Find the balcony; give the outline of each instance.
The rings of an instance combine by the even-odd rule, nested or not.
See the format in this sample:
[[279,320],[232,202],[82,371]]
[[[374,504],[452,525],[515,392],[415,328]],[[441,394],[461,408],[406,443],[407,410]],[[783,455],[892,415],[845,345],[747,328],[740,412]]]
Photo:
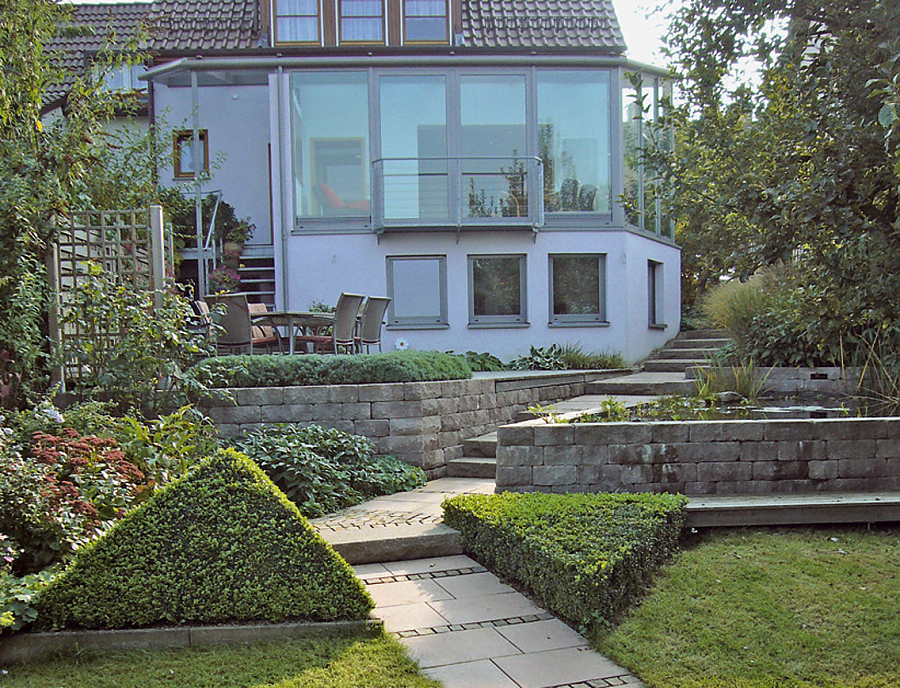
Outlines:
[[543,163],[539,157],[467,157],[379,158],[371,162],[373,228],[378,232],[402,229],[465,229],[504,228],[537,230],[544,225]]

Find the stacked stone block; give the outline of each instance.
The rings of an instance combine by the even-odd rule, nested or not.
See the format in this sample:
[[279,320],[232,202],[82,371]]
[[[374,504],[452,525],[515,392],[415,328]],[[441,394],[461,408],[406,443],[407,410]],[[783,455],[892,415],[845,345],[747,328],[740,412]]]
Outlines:
[[430,479],[443,476],[448,460],[462,456],[464,440],[490,432],[499,425],[513,421],[518,413],[533,404],[547,404],[583,394],[588,373],[560,373],[542,378],[496,378],[430,382],[233,389],[228,391],[233,399],[206,400],[204,410],[224,437],[231,437],[275,423],[317,424],[364,436],[372,440],[378,453],[394,455],[406,462],[423,468]]
[[588,492],[677,492],[688,495],[795,493],[900,490],[900,418],[855,419],[708,421],[642,423],[552,424],[535,421],[503,427],[498,431],[497,472],[497,491]]

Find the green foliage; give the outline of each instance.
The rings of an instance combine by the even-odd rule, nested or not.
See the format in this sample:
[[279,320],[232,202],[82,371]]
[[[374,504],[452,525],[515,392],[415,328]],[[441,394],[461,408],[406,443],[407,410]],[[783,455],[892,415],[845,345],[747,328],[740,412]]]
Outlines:
[[[78,364],[81,374],[72,381],[73,392],[83,399],[100,398],[115,400],[124,407],[133,406],[153,415],[183,404],[187,393],[204,391],[196,388],[196,379],[184,376],[185,370],[201,355],[209,355],[210,344],[205,335],[193,327],[194,315],[189,300],[173,292],[154,293],[122,284],[96,264],[88,263],[88,276],[72,292],[60,322],[79,332],[79,337],[69,339],[58,354],[60,361]],[[154,305],[155,296],[163,299],[159,306]]]
[[616,352],[612,353],[585,352],[581,344],[567,344],[561,348],[560,356],[567,370],[604,370],[621,368],[625,367],[625,362],[621,354]]
[[[474,372],[502,371],[507,369],[500,359],[487,352],[480,352],[468,351],[463,354],[456,354],[464,358],[470,369]],[[447,352],[449,355],[453,352]]]
[[464,549],[501,575],[521,584],[545,606],[569,621],[589,627],[598,627],[617,620],[632,606],[650,583],[654,573],[675,551],[684,516],[685,498],[677,495],[558,495],[505,493],[500,495],[467,495],[455,497],[443,503],[446,524],[461,531]]
[[229,356],[212,358],[199,362],[190,372],[190,378],[205,387],[250,387],[385,383],[467,379],[471,377],[471,371],[465,361],[455,356],[436,352],[404,351],[373,354],[283,356],[277,355]]
[[39,628],[130,628],[165,623],[215,623],[233,621],[258,621],[364,619],[374,604],[347,564],[335,554],[287,499],[253,462],[230,448],[219,451],[179,481],[156,493],[150,501],[131,512],[105,536],[80,551],[66,571],[49,585],[37,601]]
[[[797,271],[796,282],[771,305],[754,328],[762,337],[752,345],[754,358],[763,366],[781,359],[787,366],[836,361],[841,341],[848,352],[888,335],[896,348],[900,315],[900,207],[897,123],[893,116],[900,70],[900,5],[894,2],[861,0],[848,13],[845,1],[828,0],[815,6],[783,0],[689,0],[673,16],[668,39],[685,94],[685,105],[675,112],[680,138],[673,154],[658,150],[674,186],[679,243],[683,244],[684,294],[689,301],[725,276],[744,280],[765,265],[793,259]],[[729,91],[726,85],[747,57],[756,58],[763,71],[758,82]]]
[[424,484],[425,476],[421,469],[405,464],[393,457],[374,457],[371,443],[365,438],[336,430],[313,426],[303,427],[295,425],[281,424],[245,435],[233,441],[232,445],[255,461],[298,508],[304,516],[315,517],[355,504],[376,496],[414,489]]
[[510,362],[507,367],[511,370],[560,370],[565,369],[565,363],[562,357],[563,351],[559,345],[554,344],[547,347],[539,347],[531,346],[529,354],[520,356]]
[[65,21],[71,11],[67,6],[50,0],[11,0],[0,4],[0,177],[4,182],[0,186],[0,352],[4,352],[3,383],[6,394],[0,396],[0,402],[7,408],[21,407],[27,399],[37,399],[48,383],[48,351],[46,346],[48,302],[44,259],[55,236],[54,219],[76,204],[82,181],[103,168],[98,149],[102,148],[101,126],[123,102],[121,98],[100,88],[103,72],[136,59],[131,46],[101,56],[101,77],[94,79],[92,70],[76,77],[67,100],[66,116],[45,127],[41,121],[41,112],[48,89],[59,84],[67,74],[60,55],[44,48],[54,37],[65,31]]
[[56,571],[51,569],[46,569],[35,574],[26,575],[20,578],[6,572],[0,571],[0,633],[7,631],[17,631],[33,622],[37,616],[36,599],[40,592],[58,575]]
[[[209,194],[201,199],[202,224],[204,236],[215,214],[215,226],[214,236],[219,242],[230,241],[243,244],[252,236],[255,226],[248,218],[238,218],[234,207],[226,201],[220,199],[216,207],[217,195]],[[159,200],[167,210],[167,217],[171,221],[177,247],[196,247],[196,202],[194,198],[184,194],[178,187],[170,187],[158,191]]]

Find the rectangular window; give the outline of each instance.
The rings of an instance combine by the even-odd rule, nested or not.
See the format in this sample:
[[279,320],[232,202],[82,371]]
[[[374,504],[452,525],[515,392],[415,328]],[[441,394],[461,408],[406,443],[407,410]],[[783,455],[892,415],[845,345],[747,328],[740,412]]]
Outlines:
[[606,323],[605,274],[605,254],[559,254],[549,256],[550,284],[551,324],[580,323]]
[[448,322],[446,260],[446,256],[388,256],[387,261],[387,295],[392,299],[388,313],[388,326],[417,328],[422,329],[446,327]]
[[384,44],[384,0],[338,0],[339,9],[340,43],[367,43]]
[[292,74],[291,86],[294,189],[297,217],[331,216],[369,218],[369,119],[367,74],[361,71],[323,72],[300,72]]
[[395,220],[428,220],[449,217],[449,183],[446,102],[446,78],[441,75],[422,75],[418,76],[383,76],[380,80],[381,134],[383,202],[383,216]]
[[275,0],[275,44],[281,44],[288,43],[319,44],[320,40],[319,33],[319,0]]
[[537,75],[538,154],[543,163],[545,211],[562,213],[581,212],[595,212],[610,213],[612,200],[611,180],[609,97],[609,76],[607,72],[585,71],[540,70]]
[[[193,178],[196,171],[194,160],[193,137],[193,130],[181,130],[173,132],[173,165],[175,178]],[[197,157],[202,159],[202,172],[208,173],[209,165],[208,130],[201,130],[198,132],[199,138],[197,145]]]
[[419,42],[428,43],[448,43],[448,0],[404,0],[404,42],[411,43]]
[[665,326],[663,315],[662,282],[663,264],[655,261],[650,260],[648,263],[648,323],[651,328],[664,328]]
[[527,324],[526,295],[526,268],[524,255],[484,255],[468,257],[469,283],[469,317],[470,325],[492,326],[491,325]]

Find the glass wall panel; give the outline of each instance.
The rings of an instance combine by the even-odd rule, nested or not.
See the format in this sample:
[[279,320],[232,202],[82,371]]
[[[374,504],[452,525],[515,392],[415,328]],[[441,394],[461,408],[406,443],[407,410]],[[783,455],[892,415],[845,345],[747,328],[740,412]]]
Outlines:
[[383,76],[380,80],[382,170],[384,197],[384,217],[394,219],[426,219],[445,218],[449,217],[448,194],[448,152],[446,118],[446,80],[444,76]]
[[403,257],[388,257],[387,262],[388,296],[392,299],[389,315],[389,322],[394,325],[426,326],[431,325],[447,325],[446,269],[446,256]]
[[609,94],[609,77],[607,72],[591,71],[547,71],[537,72],[538,154],[543,163],[545,212],[611,212],[611,184]]
[[600,254],[582,255],[550,255],[551,290],[551,322],[602,322],[606,320],[605,296],[605,256]]
[[626,223],[643,228],[643,215],[641,205],[642,200],[641,188],[642,184],[640,158],[642,113],[639,100],[640,92],[627,78],[623,84],[622,102],[623,108],[623,159],[624,204]]
[[508,323],[525,322],[525,256],[501,256],[469,256],[470,303],[470,322],[475,323]]
[[[641,145],[643,149],[650,151],[654,150],[655,141],[660,132],[657,126],[658,90],[659,79],[645,77],[642,90],[643,102],[643,120],[641,130]],[[643,201],[644,217],[643,228],[650,232],[659,233],[659,228],[658,224],[660,199],[659,194],[660,183],[657,171],[649,160],[645,160],[644,169]]]
[[462,170],[463,218],[523,217],[528,215],[526,139],[525,75],[463,75],[460,79],[460,97],[461,117],[460,150],[463,157]]
[[369,118],[367,76],[365,72],[299,72],[292,73],[291,88],[292,135],[296,213],[297,217],[320,216],[369,216]]

